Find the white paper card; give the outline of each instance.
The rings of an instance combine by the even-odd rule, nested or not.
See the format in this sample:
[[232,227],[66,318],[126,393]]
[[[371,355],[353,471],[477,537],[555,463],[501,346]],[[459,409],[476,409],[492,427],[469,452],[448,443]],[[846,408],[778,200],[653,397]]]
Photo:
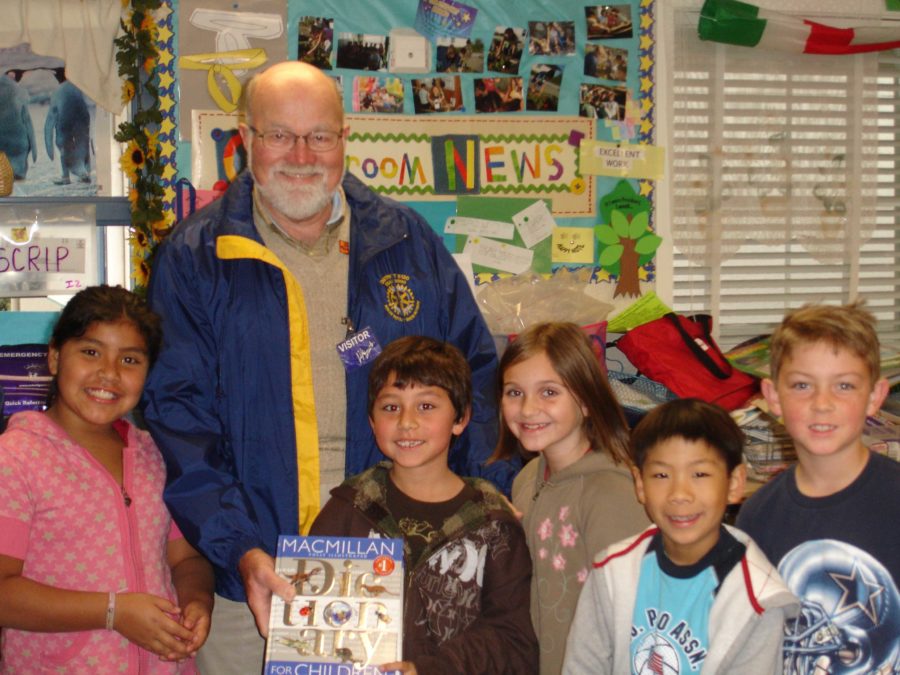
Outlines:
[[531,248],[551,235],[556,223],[545,202],[538,201],[513,216],[512,219],[516,226],[523,241],[527,247]]
[[482,237],[470,237],[467,241],[463,252],[470,255],[472,263],[500,271],[517,274],[525,272],[530,269],[533,257],[533,251],[528,249]]
[[390,36],[390,49],[389,70],[393,73],[423,73],[430,71],[430,44],[427,38],[410,29],[398,28],[391,31]]
[[514,227],[513,223],[476,218],[456,216],[451,216],[446,220],[444,232],[448,234],[454,234],[476,236],[484,236],[499,239],[512,239],[514,234]]
[[466,253],[453,253],[451,255],[467,280],[474,298],[476,294],[475,276],[470,255]]

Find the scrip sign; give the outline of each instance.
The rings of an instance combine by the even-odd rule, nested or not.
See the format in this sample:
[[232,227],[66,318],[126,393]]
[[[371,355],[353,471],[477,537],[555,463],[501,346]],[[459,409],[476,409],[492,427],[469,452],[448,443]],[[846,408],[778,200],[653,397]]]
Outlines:
[[50,294],[70,294],[95,283],[97,278],[96,249],[96,220],[91,207],[81,214],[82,208],[69,206],[64,212],[58,212],[59,207],[37,209],[10,207],[0,208],[0,295],[10,297],[42,296]]
[[61,273],[83,274],[85,270],[85,258],[84,253],[86,245],[85,239],[59,238],[46,238],[22,244],[4,242],[0,247],[0,275],[7,272],[20,273],[28,273],[32,272],[48,274]]

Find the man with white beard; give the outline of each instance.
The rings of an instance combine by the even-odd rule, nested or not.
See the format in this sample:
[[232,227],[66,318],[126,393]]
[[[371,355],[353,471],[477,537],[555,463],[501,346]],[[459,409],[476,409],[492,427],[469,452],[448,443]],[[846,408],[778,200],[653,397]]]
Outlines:
[[472,368],[475,394],[472,422],[450,451],[451,468],[460,475],[481,475],[508,490],[515,467],[501,464],[483,467],[497,440],[494,382],[497,353],[464,277],[438,237],[415,211],[379,196],[343,170],[347,133],[341,96],[332,78],[302,61],[274,65],[251,79],[244,89],[240,130],[249,165],[221,198],[178,225],[157,252],[150,278],[150,305],[163,317],[164,345],[144,391],[144,416],[165,457],[170,474],[165,499],[184,536],[210,559],[216,569],[217,595],[211,634],[198,659],[202,672],[244,675],[261,670],[265,635],[272,592],[291,598],[293,585],[276,575],[272,556],[279,534],[305,534],[332,487],[383,459],[368,425],[366,388],[369,366],[383,345],[403,335],[421,334],[452,343],[464,352]]

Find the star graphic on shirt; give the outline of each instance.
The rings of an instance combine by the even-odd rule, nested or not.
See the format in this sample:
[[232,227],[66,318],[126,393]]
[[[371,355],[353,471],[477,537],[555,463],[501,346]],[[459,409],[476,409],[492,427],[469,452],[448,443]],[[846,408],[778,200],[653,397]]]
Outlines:
[[867,616],[875,626],[879,624],[876,605],[877,599],[884,593],[885,587],[878,583],[876,579],[871,577],[866,568],[854,563],[853,570],[849,575],[831,572],[830,576],[842,590],[842,595],[835,610],[835,615],[857,609]]

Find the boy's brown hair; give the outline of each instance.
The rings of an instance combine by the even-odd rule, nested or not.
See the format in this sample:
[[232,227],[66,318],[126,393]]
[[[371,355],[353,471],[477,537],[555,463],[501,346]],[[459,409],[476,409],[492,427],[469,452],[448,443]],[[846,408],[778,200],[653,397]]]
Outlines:
[[405,336],[391,342],[377,357],[369,374],[368,387],[368,414],[371,418],[374,402],[389,380],[392,373],[395,377],[394,386],[403,389],[414,385],[438,387],[446,391],[456,413],[456,423],[464,418],[472,403],[471,369],[463,354],[453,345],[424,336]]
[[836,349],[846,349],[860,358],[866,363],[872,385],[880,378],[880,347],[873,315],[863,307],[863,301],[858,300],[850,304],[841,306],[814,304],[788,312],[771,337],[770,352],[771,379],[775,381],[784,362],[798,345],[824,342]]
[[[549,322],[530,326],[508,345],[501,359],[498,371],[498,396],[503,397],[503,374],[511,366],[541,353],[546,354],[556,372],[578,402],[587,408],[588,414],[584,419],[585,433],[594,451],[606,451],[616,463],[628,463],[628,427],[624,415],[592,350],[589,339],[576,324],[565,322]],[[490,461],[508,459],[521,451],[518,440],[501,419],[498,445]]]

